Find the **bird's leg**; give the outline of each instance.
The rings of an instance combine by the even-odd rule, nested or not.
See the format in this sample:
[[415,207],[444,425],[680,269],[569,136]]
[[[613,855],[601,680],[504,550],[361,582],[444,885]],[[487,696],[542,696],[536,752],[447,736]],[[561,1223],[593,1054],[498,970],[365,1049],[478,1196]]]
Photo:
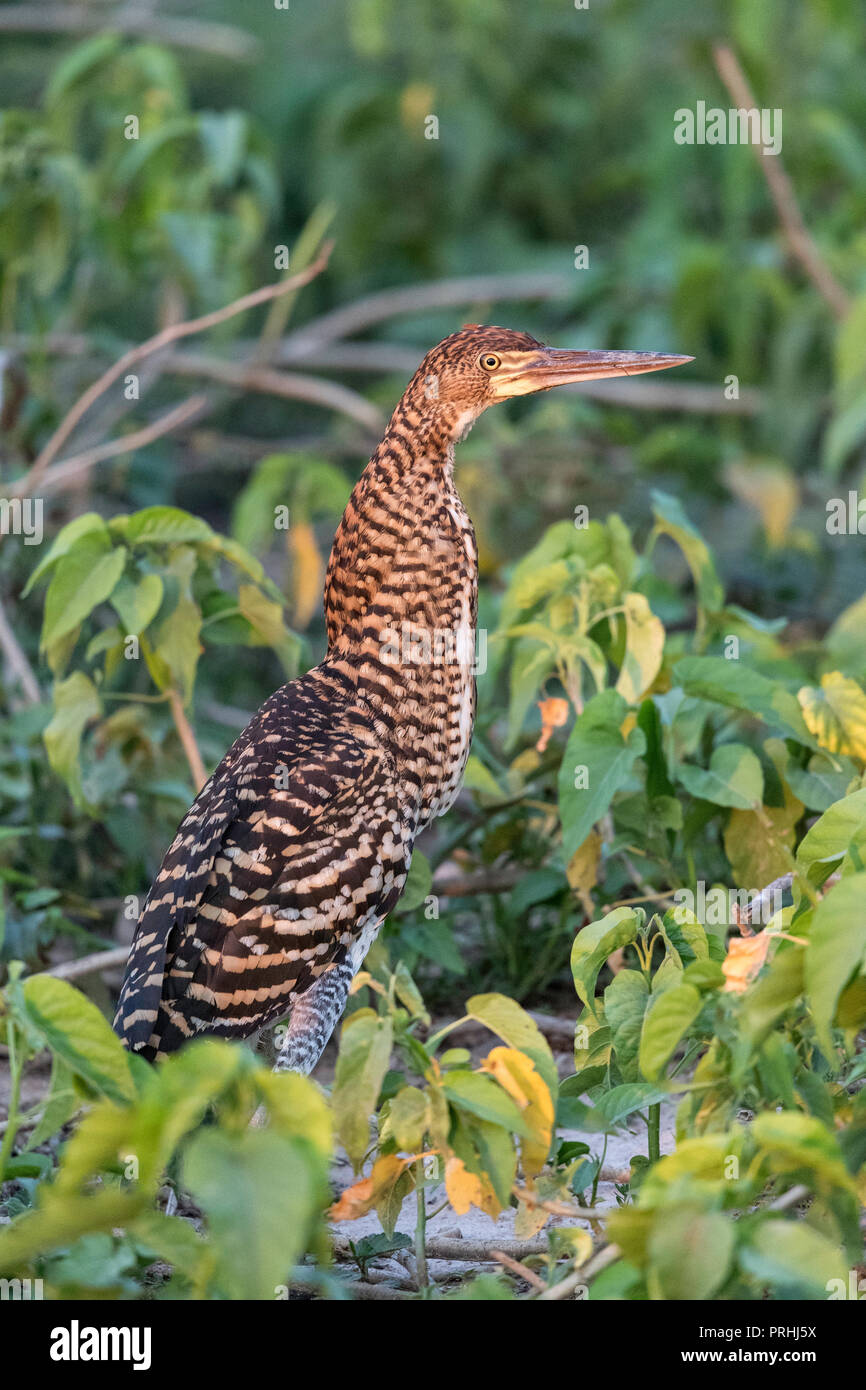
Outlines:
[[308,989],[294,1002],[288,1024],[278,1048],[274,1069],[279,1072],[288,1070],[308,1074],[313,1070],[345,1007],[355,970],[349,962],[328,966]]

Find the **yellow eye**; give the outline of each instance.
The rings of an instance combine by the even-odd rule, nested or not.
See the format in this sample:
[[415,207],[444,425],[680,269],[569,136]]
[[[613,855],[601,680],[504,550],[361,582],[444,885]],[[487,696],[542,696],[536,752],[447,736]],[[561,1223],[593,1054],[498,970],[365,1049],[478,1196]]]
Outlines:
[[479,364],[485,371],[492,371],[498,368],[501,364],[501,358],[497,355],[493,353],[486,353],[481,356],[479,360]]

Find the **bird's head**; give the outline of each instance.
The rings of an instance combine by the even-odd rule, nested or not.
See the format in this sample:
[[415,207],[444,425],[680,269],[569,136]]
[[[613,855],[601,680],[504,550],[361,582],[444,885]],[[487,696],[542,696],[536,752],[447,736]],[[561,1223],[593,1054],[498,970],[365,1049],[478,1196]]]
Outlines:
[[438,417],[451,439],[462,438],[482,411],[499,401],[551,389],[557,386],[608,377],[635,375],[683,364],[694,359],[687,356],[646,352],[565,350],[548,347],[523,332],[500,327],[468,324],[433,348],[423,360],[408,390],[412,404],[424,415]]

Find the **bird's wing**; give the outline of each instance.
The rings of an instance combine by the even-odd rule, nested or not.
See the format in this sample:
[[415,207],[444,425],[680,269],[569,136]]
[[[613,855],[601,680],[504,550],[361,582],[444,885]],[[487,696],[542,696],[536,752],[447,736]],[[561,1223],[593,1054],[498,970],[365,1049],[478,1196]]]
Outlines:
[[226,756],[183,820],[141,914],[114,1023],[129,1048],[156,1055],[198,1032],[243,1036],[286,1014],[293,994],[304,991],[327,963],[349,950],[372,919],[385,915],[403,890],[414,834],[414,818],[389,757],[344,696],[337,700],[332,687],[321,689],[321,667],[272,696]]

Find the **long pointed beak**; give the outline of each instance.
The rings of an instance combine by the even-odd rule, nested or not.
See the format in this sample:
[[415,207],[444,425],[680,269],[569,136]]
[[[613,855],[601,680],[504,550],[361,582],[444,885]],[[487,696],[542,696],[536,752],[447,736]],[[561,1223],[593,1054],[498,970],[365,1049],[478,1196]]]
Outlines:
[[521,363],[497,375],[491,382],[495,395],[500,399],[547,390],[557,386],[610,377],[635,375],[674,367],[695,360],[690,356],[642,352],[618,351],[577,351],[546,348]]

